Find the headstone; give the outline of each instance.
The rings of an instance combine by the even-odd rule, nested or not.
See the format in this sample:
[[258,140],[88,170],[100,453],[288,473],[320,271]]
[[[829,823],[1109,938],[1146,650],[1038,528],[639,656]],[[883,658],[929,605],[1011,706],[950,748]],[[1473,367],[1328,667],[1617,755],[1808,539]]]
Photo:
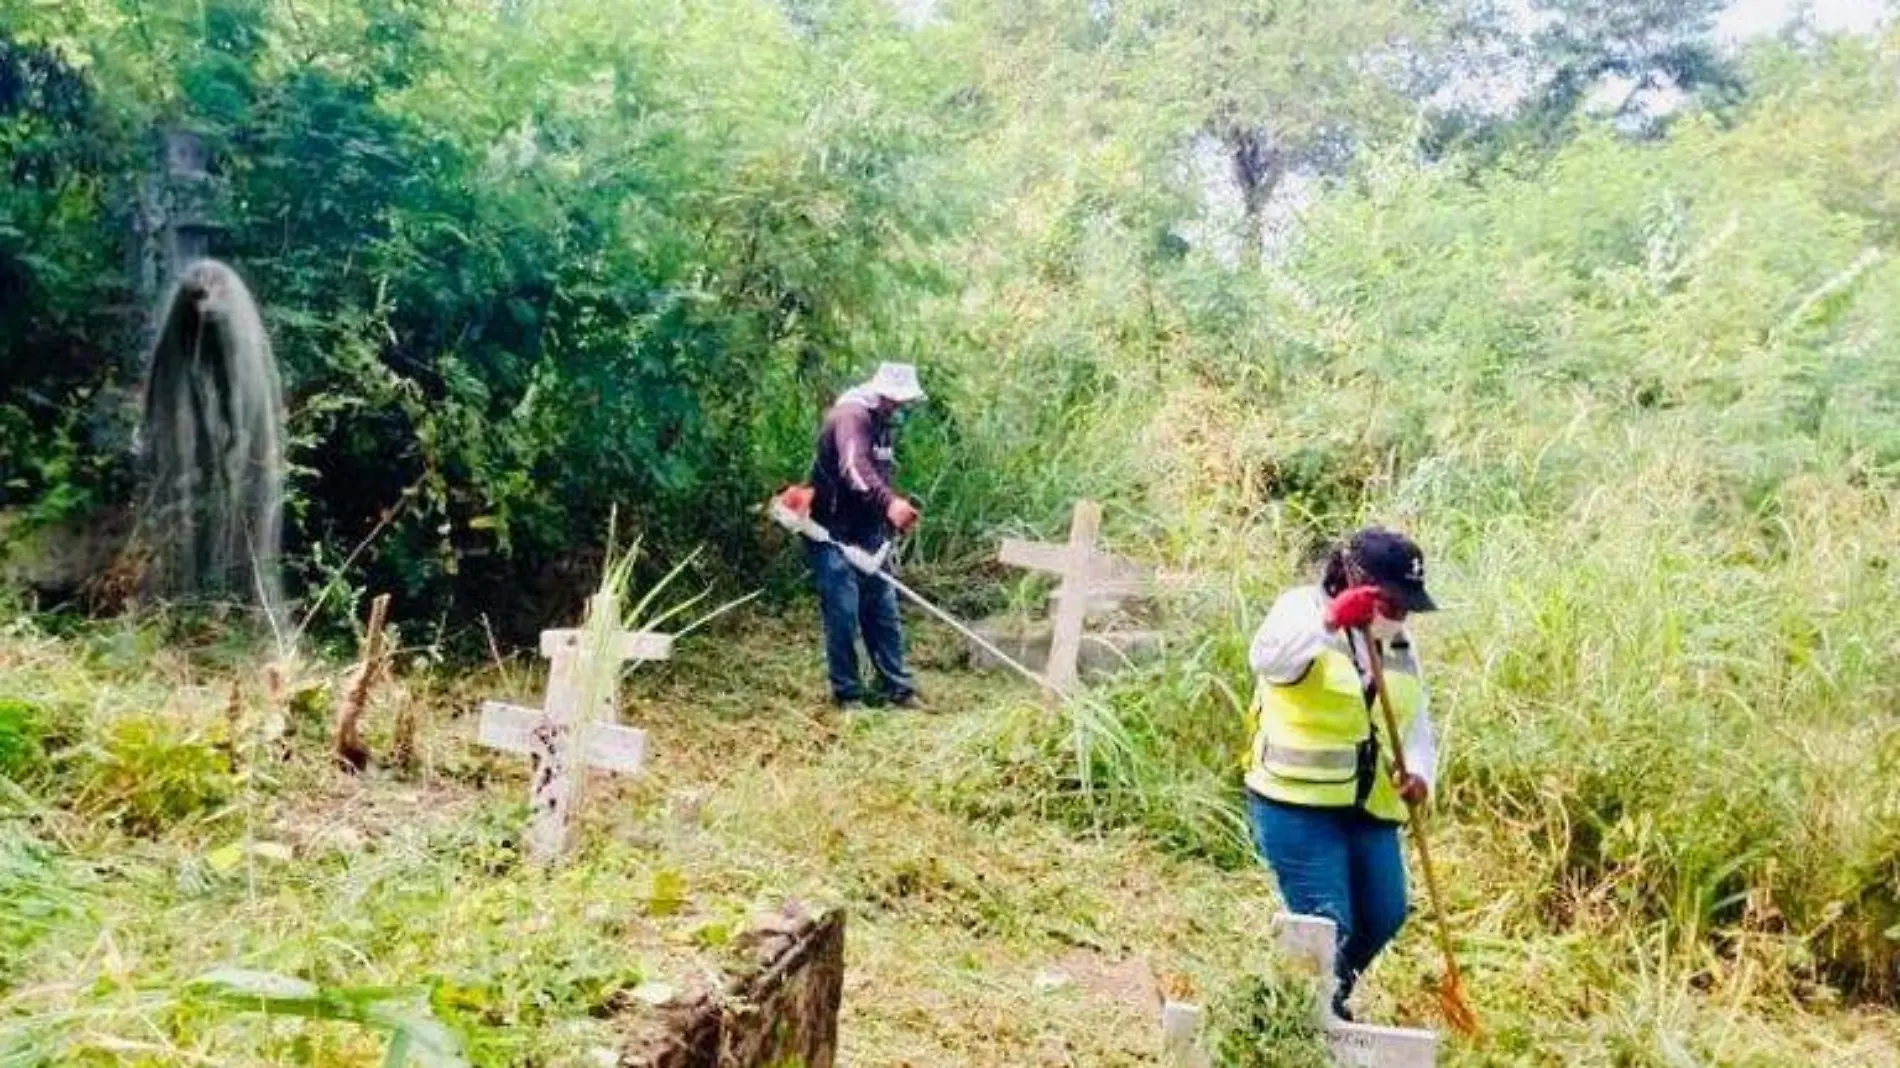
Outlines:
[[210,152],[203,139],[193,132],[174,129],[164,133],[165,169],[171,185],[168,224],[167,260],[169,277],[176,277],[184,266],[210,254],[210,238],[223,228],[215,221],[218,186],[210,171]]
[[1066,546],[1005,538],[997,556],[1003,564],[1058,575],[1061,581],[1053,596],[1053,623],[1043,674],[1052,688],[1067,694],[1076,685],[1087,617],[1091,609],[1117,604],[1126,598],[1147,593],[1155,583],[1151,570],[1096,549],[1101,519],[1100,505],[1085,499],[1076,504]]
[[[211,153],[204,139],[194,131],[173,127],[158,131],[157,167],[147,174],[137,189],[135,257],[132,273],[141,308],[152,308],[187,265],[211,254],[212,238],[225,229],[220,220],[226,195],[224,182],[211,172]],[[149,351],[159,324],[148,320],[139,352]]]
[[1339,1021],[1330,1009],[1335,986],[1336,924],[1323,917],[1287,914],[1280,917],[1279,944],[1285,954],[1313,972],[1316,985],[1315,1011],[1336,1064],[1350,1068],[1431,1068],[1436,1062],[1437,1036],[1433,1031],[1379,1026]]
[[[583,630],[549,630],[541,634],[541,654],[552,662],[544,707],[538,711],[500,702],[484,702],[479,731],[480,744],[507,752],[528,754],[531,758],[529,852],[540,863],[554,862],[566,851],[579,788],[589,767],[633,775],[644,765],[646,732],[617,724],[617,685],[607,685],[593,710],[582,710],[584,682],[596,668]],[[671,657],[672,636],[661,633],[616,631],[609,637],[609,670],[617,682],[621,663],[660,660]],[[570,731],[582,731],[578,746],[581,768],[568,766]],[[598,594],[590,602],[592,614],[614,612],[613,598]]]

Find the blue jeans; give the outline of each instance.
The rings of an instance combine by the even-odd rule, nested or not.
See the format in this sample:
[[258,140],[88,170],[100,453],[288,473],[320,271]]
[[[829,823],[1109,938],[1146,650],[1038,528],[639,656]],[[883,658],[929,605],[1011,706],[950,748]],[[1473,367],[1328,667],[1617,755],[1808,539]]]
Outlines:
[[864,695],[858,666],[857,639],[861,632],[882,696],[894,700],[906,699],[915,693],[915,683],[905,666],[904,641],[895,588],[887,581],[858,572],[834,545],[808,542],[808,553],[821,603],[828,674],[833,697],[839,701],[860,700]]
[[1336,1006],[1341,1006],[1361,975],[1404,924],[1408,907],[1406,878],[1399,826],[1348,808],[1310,808],[1270,801],[1248,791],[1249,814],[1256,848],[1271,868],[1289,912],[1330,918],[1337,926]]

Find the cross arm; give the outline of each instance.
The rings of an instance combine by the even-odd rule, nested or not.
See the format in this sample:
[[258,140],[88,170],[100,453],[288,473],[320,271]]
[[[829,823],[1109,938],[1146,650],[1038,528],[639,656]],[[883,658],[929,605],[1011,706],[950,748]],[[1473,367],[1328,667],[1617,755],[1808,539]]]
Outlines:
[[[586,766],[627,774],[637,773],[643,767],[647,733],[636,728],[594,721],[579,727],[585,731],[583,757]],[[478,739],[482,745],[509,753],[528,754],[534,751],[529,734],[548,721],[543,711],[491,701],[483,703]]]
[[[661,660],[670,658],[673,644],[673,635],[650,631],[631,632],[621,631],[614,634],[608,650],[610,656],[621,662]],[[579,653],[586,634],[578,629],[544,630],[541,635],[541,656],[548,658]]]
[[[1000,544],[998,561],[1010,566],[1067,575],[1073,568],[1073,550],[1070,546],[1026,541],[1006,537]],[[1150,568],[1109,554],[1091,551],[1086,555],[1087,577],[1093,590],[1113,587],[1113,592],[1139,592],[1143,585],[1152,581]]]

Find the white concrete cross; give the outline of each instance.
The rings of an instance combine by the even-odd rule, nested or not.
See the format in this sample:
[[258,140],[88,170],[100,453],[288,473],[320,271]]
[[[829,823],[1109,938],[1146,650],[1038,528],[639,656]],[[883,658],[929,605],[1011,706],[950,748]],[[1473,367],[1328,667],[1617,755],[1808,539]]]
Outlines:
[[1054,615],[1050,649],[1043,676],[1053,688],[1066,694],[1072,690],[1077,680],[1077,665],[1087,613],[1092,604],[1115,601],[1150,590],[1155,578],[1149,569],[1095,549],[1101,521],[1101,508],[1095,501],[1081,500],[1074,508],[1068,543],[1064,546],[1004,538],[997,558],[1006,565],[1057,574],[1061,581],[1053,596]]
[[[542,632],[540,653],[550,660],[550,675],[543,709],[535,710],[492,700],[483,704],[479,732],[480,744],[507,752],[528,754],[532,762],[528,840],[530,856],[541,862],[555,861],[566,851],[573,811],[587,768],[599,768],[623,774],[636,774],[644,764],[646,732],[617,724],[617,680],[624,662],[662,660],[671,657],[672,636],[663,633],[614,631],[606,656],[613,662],[608,670],[611,679],[591,716],[581,709],[585,681],[595,668],[584,630],[561,629]],[[579,770],[566,764],[570,729],[581,729]],[[590,615],[615,612],[614,598],[601,594],[590,600]]]
[[1342,1022],[1332,1015],[1330,1006],[1335,985],[1336,926],[1332,920],[1315,916],[1284,914],[1280,917],[1279,942],[1281,949],[1295,961],[1314,971],[1317,982],[1316,1011],[1335,1063],[1348,1068],[1431,1068],[1436,1062],[1437,1036],[1434,1031],[1376,1026]]

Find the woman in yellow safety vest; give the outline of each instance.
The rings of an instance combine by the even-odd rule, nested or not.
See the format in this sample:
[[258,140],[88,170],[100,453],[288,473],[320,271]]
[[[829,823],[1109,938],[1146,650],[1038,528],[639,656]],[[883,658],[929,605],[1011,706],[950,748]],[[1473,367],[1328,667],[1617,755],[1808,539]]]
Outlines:
[[[1332,551],[1319,583],[1288,590],[1278,599],[1252,641],[1250,663],[1259,680],[1257,725],[1246,779],[1250,819],[1256,847],[1273,872],[1287,907],[1293,913],[1326,917],[1338,926],[1337,980],[1332,1011],[1350,1021],[1346,1002],[1357,980],[1401,927],[1407,912],[1406,878],[1399,832],[1410,806],[1424,803],[1432,788],[1437,749],[1417,659],[1405,622],[1408,615],[1437,608],[1426,591],[1423,553],[1411,539],[1389,530],[1366,528]],[[1409,777],[1398,782],[1390,768],[1392,750],[1367,657],[1382,656],[1383,676],[1403,740]]]

